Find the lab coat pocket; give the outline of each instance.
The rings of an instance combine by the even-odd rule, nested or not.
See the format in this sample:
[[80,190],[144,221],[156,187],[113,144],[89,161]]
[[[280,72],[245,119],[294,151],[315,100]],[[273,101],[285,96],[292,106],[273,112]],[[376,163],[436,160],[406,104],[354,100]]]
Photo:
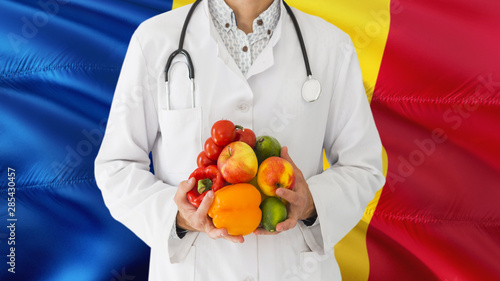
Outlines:
[[[191,247],[185,261],[178,264],[181,268],[183,269],[178,272],[177,273],[177,278],[172,280],[179,280],[194,281],[195,279],[195,264],[196,250],[195,246],[191,246]],[[170,280],[172,279],[163,279],[166,280]]]
[[323,260],[321,256],[314,252],[301,252],[300,255],[300,268],[299,272],[301,273],[301,279],[306,280],[312,281],[321,280],[321,267],[322,267],[321,263]]
[[197,156],[202,149],[201,135],[202,125],[202,110],[200,106],[195,108],[173,110],[160,110],[159,118],[161,137],[160,159],[153,159],[153,161],[157,160],[161,162],[159,166],[165,175],[171,174],[172,178],[176,178],[174,174],[188,174],[196,168],[196,160]]

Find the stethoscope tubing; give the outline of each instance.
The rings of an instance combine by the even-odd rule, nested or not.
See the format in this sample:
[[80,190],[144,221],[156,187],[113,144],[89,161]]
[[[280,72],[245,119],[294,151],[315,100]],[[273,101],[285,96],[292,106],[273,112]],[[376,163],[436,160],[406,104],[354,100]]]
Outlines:
[[300,45],[305,65],[306,71],[307,76],[311,78],[312,74],[306,49],[301,30],[296,18],[294,14],[291,9],[285,1],[282,1],[292,21],[297,34]]
[[187,29],[189,23],[191,19],[192,15],[194,11],[197,6],[202,0],[197,0],[192,6],[189,11],[184,22],[180,37],[178,49],[176,50],[170,55],[165,68],[165,81],[168,82],[169,77],[168,72],[171,66],[173,59],[179,54],[184,55],[187,61],[187,65],[189,73],[189,78],[194,80],[195,76],[193,64],[191,58],[189,54],[183,47],[184,42]]
[[[192,107],[195,108],[194,89],[194,80],[195,76],[194,67],[190,56],[187,50],[183,49],[183,46],[188,25],[195,9],[202,0],[197,0],[193,4],[188,12],[181,31],[178,49],[173,52],[169,57],[166,64],[164,72],[165,72],[165,82],[167,98],[167,109],[170,110],[169,74],[173,59],[180,54],[186,58],[186,65],[188,69],[191,85]],[[304,84],[302,91],[302,97],[308,102],[316,101],[321,91],[321,87],[318,81],[312,77],[312,74],[306,49],[302,34],[297,20],[292,10],[284,0],[282,0],[283,4],[293,23],[300,45],[308,79]],[[310,98],[306,98],[304,90],[306,88],[306,84],[315,85],[311,88],[317,88],[318,92]]]

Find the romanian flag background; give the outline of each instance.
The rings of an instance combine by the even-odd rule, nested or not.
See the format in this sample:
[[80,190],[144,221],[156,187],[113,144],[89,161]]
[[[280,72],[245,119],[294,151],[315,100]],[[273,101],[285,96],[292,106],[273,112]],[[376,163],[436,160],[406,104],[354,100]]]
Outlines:
[[[335,248],[344,280],[376,281],[399,280],[483,281],[500,280],[500,111],[500,0],[312,0],[289,0],[289,4],[309,13],[321,16],[349,33],[356,47],[362,68],[367,95],[386,151],[385,158],[387,183],[368,207],[362,220]],[[150,0],[103,0],[99,1],[67,0],[2,0],[0,7],[0,280],[81,281],[147,280],[149,249],[131,232],[111,217],[103,202],[93,176],[93,163],[102,138],[114,89],[131,34],[142,20],[190,2]],[[15,247],[15,273],[8,272],[12,255],[11,247]],[[8,199],[15,197],[15,210],[8,210]],[[15,194],[8,194],[9,182],[15,182]],[[8,168],[15,169],[15,177],[8,177]],[[15,222],[15,228],[6,228]]]

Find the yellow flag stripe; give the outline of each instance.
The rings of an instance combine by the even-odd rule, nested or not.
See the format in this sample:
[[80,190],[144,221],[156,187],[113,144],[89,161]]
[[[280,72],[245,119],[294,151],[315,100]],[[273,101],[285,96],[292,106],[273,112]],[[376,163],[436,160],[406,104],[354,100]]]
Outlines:
[[172,10],[173,9],[189,4],[195,2],[192,0],[173,0],[172,6]]
[[[358,1],[346,0],[318,0],[314,1],[294,0],[288,0],[289,4],[307,13],[319,16],[337,26],[350,35],[357,52],[363,76],[364,85],[368,100],[371,101],[388,35],[390,23],[390,0],[362,0]],[[369,204],[366,209],[363,217],[354,229],[347,234],[335,247],[335,255],[340,267],[343,280],[369,280],[369,261],[366,243],[366,236],[369,224],[373,216],[381,194],[381,189]],[[387,155],[384,148],[382,155],[384,175],[386,175],[388,166]],[[324,156],[324,169],[329,166]]]

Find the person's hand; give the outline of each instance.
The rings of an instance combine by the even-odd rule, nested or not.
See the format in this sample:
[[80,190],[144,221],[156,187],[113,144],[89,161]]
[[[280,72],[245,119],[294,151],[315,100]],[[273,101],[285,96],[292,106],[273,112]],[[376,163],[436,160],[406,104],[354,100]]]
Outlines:
[[195,231],[204,232],[213,239],[222,238],[237,243],[243,243],[244,239],[243,236],[235,236],[229,235],[226,229],[218,229],[213,225],[212,221],[207,215],[209,208],[213,201],[214,197],[214,193],[212,190],[208,191],[200,205],[199,208],[194,207],[187,199],[187,193],[194,187],[196,182],[194,178],[192,178],[186,181],[182,181],[179,185],[176,193],[174,197],[174,202],[178,205],[177,222],[177,226],[189,231]]
[[296,226],[298,220],[304,220],[313,216],[316,214],[314,203],[309,187],[302,173],[289,156],[287,147],[283,147],[281,151],[281,157],[288,161],[293,166],[296,178],[295,186],[292,190],[284,188],[278,188],[276,191],[276,195],[284,199],[289,202],[288,207],[288,216],[286,220],[277,224],[276,228],[276,232],[269,232],[262,228],[255,229],[254,234],[259,235],[275,234],[292,229]]

